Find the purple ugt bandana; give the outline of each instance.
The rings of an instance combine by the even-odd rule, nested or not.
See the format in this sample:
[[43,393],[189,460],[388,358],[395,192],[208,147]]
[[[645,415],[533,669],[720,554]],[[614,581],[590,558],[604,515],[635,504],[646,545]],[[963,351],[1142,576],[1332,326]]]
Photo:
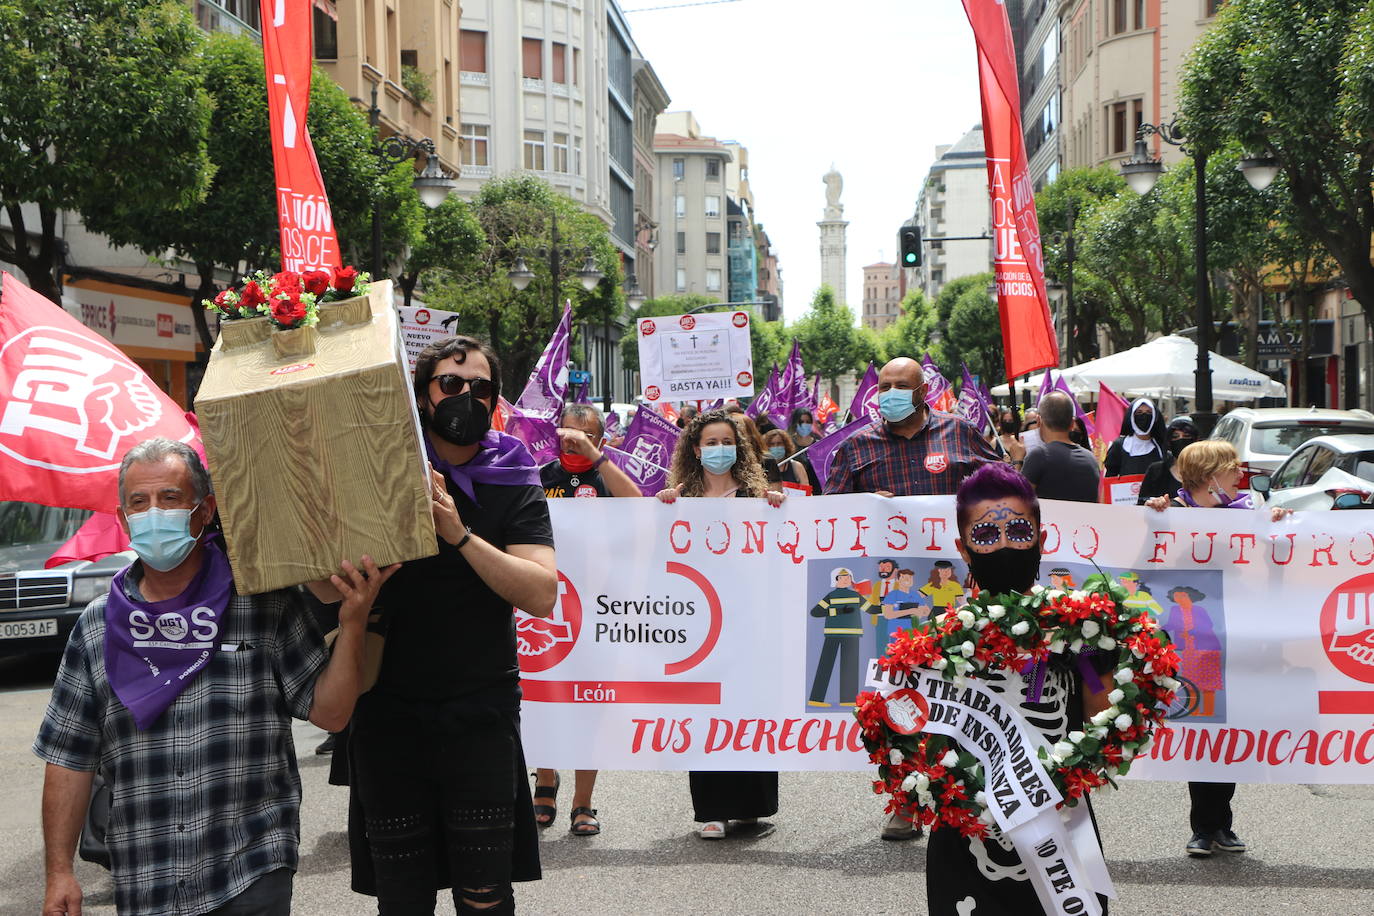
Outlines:
[[223,618],[231,597],[232,576],[227,557],[218,542],[210,541],[206,546],[201,569],[181,595],[157,602],[135,601],[127,596],[123,587],[129,568],[120,571],[113,579],[105,613],[106,628],[104,650],[107,677],[114,692],[132,714],[139,731],[148,728],[208,665],[216,650]]
[[540,470],[524,444],[516,438],[491,429],[481,441],[481,448],[469,461],[461,465],[453,465],[439,457],[428,437],[425,437],[425,446],[430,463],[437,470],[446,475],[475,503],[480,505],[476,499],[473,484],[479,483],[508,486],[541,485]]

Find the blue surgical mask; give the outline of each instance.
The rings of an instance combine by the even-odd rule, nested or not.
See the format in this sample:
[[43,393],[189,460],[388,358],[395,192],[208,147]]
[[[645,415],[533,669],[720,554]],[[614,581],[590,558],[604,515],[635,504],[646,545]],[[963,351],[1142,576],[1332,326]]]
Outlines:
[[811,423],[798,423],[797,430],[798,434],[805,437],[812,436],[813,426]]
[[702,448],[701,462],[706,469],[714,474],[725,474],[736,464],[737,456],[735,445],[707,445]]
[[913,400],[914,391],[910,389],[891,388],[879,394],[878,403],[879,410],[884,419],[889,422],[898,423],[909,417],[917,410]]
[[783,461],[786,457],[786,448],[778,445],[768,447],[769,455],[774,459],[779,462]]
[[144,564],[160,572],[167,572],[179,566],[187,557],[200,538],[190,534],[190,515],[199,508],[199,504],[191,509],[165,509],[154,507],[135,514],[126,514],[130,535],[130,544]]

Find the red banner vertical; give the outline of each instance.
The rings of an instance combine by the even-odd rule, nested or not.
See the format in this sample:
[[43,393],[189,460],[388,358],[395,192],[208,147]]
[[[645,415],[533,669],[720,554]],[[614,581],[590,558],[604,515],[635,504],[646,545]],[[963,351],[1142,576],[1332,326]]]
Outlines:
[[282,266],[285,270],[301,271],[342,266],[328,198],[306,125],[313,63],[311,0],[260,0],[264,57],[281,240]]
[[1044,281],[1041,243],[1022,129],[1015,51],[1003,0],[962,0],[977,40],[985,146],[993,215],[995,277],[1008,379],[1042,368],[1058,366],[1059,354]]

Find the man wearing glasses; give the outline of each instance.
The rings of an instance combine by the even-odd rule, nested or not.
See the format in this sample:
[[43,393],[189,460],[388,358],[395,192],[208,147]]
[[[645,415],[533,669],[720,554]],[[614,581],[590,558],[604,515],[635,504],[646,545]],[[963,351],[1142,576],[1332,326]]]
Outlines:
[[[985,463],[1001,461],[999,456],[974,428],[955,415],[931,409],[925,402],[926,386],[921,364],[914,359],[899,357],[882,366],[878,378],[878,407],[883,420],[857,432],[836,450],[824,489],[825,494],[870,492],[886,496],[953,495],[964,478]],[[913,810],[893,812],[881,834],[884,840],[910,840],[921,834],[912,821]]]
[[438,554],[408,563],[385,585],[377,602],[387,637],[378,680],[357,704],[347,748],[351,786],[349,830],[354,890],[378,896],[380,912],[433,912],[438,888],[452,888],[456,912],[514,913],[512,883],[540,877],[536,830],[518,727],[520,695],[513,606],[546,618],[557,601],[557,578],[551,525],[537,466],[519,440],[490,429],[491,415],[500,393],[500,362],[489,346],[464,336],[435,341],[417,357],[414,388],[431,469]]

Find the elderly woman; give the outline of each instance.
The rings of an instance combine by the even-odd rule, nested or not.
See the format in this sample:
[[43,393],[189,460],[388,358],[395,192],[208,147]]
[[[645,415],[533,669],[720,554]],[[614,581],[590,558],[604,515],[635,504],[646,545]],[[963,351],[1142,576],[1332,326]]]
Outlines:
[[[742,423],[722,409],[699,413],[686,427],[674,451],[668,487],[656,494],[659,500],[670,504],[680,497],[763,497],[774,507],[782,504],[784,492],[770,488],[753,444]],[[698,834],[704,839],[723,839],[729,826],[758,837],[772,828],[759,826],[759,819],[775,814],[778,809],[778,774],[774,772],[692,772],[689,779],[696,821],[702,824]]]
[[[1157,511],[1172,507],[1254,509],[1251,494],[1239,492],[1239,457],[1229,441],[1208,439],[1191,443],[1179,452],[1174,469],[1182,484],[1175,497],[1157,496],[1144,503]],[[1202,595],[1193,589],[1174,587],[1169,596],[1177,602],[1181,594],[1187,604],[1176,603],[1164,624],[1179,645],[1183,663],[1182,673],[1197,682],[1204,691],[1204,709],[1210,709],[1217,691],[1225,685],[1222,645],[1204,611],[1200,618],[1193,602]],[[1233,830],[1233,815],[1230,803],[1235,793],[1235,783],[1189,782],[1191,837],[1184,850],[1194,858],[1210,857],[1215,849],[1237,853],[1246,852],[1247,846]],[[1273,522],[1291,514],[1291,510],[1275,507],[1270,513]]]

